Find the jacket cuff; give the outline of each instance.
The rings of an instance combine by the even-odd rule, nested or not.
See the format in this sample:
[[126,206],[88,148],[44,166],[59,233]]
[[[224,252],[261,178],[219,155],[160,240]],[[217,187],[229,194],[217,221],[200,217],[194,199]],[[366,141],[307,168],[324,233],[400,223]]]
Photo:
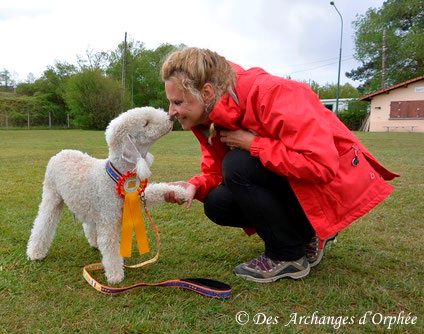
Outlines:
[[196,188],[196,192],[194,198],[202,202],[204,201],[204,199],[206,196],[201,189],[202,187],[202,185],[197,178],[197,176],[193,176],[195,177],[190,178],[187,182],[195,186]]
[[260,145],[260,140],[261,138],[256,136],[253,140],[251,145],[250,148],[250,152],[252,156],[259,157],[259,154],[262,149],[262,147]]

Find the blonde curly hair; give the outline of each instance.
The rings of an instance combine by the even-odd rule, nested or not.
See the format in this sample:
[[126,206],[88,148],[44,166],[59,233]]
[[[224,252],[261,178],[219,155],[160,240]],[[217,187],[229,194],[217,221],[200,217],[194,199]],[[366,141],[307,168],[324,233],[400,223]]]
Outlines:
[[213,87],[215,91],[215,99],[212,103],[212,107],[220,97],[227,91],[232,89],[235,85],[236,76],[230,65],[225,58],[210,50],[192,47],[188,47],[183,49],[175,51],[168,55],[163,64],[161,70],[161,76],[163,81],[172,80],[180,88],[184,91],[190,93],[201,101],[203,101],[200,91],[206,83],[210,83]]

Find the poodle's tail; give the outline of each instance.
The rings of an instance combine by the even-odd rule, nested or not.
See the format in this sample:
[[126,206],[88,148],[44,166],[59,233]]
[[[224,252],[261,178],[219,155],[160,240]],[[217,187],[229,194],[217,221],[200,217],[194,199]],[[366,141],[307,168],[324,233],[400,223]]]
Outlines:
[[53,188],[45,183],[43,189],[42,200],[40,204],[38,214],[35,220],[27,246],[27,255],[30,260],[42,260],[47,254],[53,240],[60,218],[61,213],[63,206],[63,199]]

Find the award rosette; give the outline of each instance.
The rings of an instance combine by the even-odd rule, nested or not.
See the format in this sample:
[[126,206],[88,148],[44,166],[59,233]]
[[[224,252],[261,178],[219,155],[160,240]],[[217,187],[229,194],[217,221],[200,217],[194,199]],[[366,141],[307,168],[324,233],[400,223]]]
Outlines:
[[123,208],[121,234],[120,255],[124,257],[131,257],[133,231],[135,231],[138,248],[140,254],[144,254],[150,251],[145,224],[142,209],[140,198],[144,191],[148,183],[147,179],[140,180],[135,172],[128,171],[120,177],[117,183],[116,190],[117,194],[124,199],[124,204]]

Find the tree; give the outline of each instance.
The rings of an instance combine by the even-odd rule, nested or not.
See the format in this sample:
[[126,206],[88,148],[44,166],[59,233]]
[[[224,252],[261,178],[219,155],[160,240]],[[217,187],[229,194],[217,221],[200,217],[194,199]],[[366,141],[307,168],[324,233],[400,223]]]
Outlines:
[[[137,92],[138,88],[134,78],[137,65],[135,59],[146,50],[143,43],[136,41],[129,41],[126,46],[123,42],[118,45],[117,49],[109,53],[108,57],[109,61],[109,65],[106,70],[106,73],[113,78],[120,81],[122,86],[123,84],[122,79],[125,83],[125,87],[122,87],[122,93],[129,102],[131,107],[138,105],[134,100],[134,92]],[[125,61],[125,68],[123,74],[123,64]]]
[[12,77],[12,74],[6,69],[4,69],[4,70],[0,72],[0,86],[1,90],[6,91],[12,91],[15,84],[15,82]]
[[122,111],[122,103],[121,87],[119,82],[111,78],[107,77],[98,69],[91,70],[89,69],[81,72],[69,78],[65,86],[65,99],[76,126],[88,129],[93,129],[104,130],[110,121]]
[[104,72],[106,71],[109,65],[109,56],[108,52],[101,51],[99,52],[95,52],[91,49],[87,49],[86,52],[85,57],[79,56],[77,56],[77,62],[79,69],[79,71],[89,70],[93,70],[98,69]]
[[106,72],[110,76],[118,80],[122,81],[122,74],[123,58],[125,53],[125,62],[126,66],[124,75],[126,84],[125,93],[130,101],[132,106],[150,106],[162,108],[166,110],[168,106],[163,84],[160,77],[160,68],[165,57],[172,51],[182,46],[176,46],[169,44],[163,44],[153,50],[146,49],[143,43],[130,41],[125,52],[123,42],[118,46],[117,50],[111,52],[109,56],[110,64]]
[[[325,86],[321,86],[313,80],[310,85],[311,89],[318,95],[320,99],[332,99],[336,98],[337,94],[337,84],[331,84],[327,83]],[[354,98],[359,97],[360,94],[358,90],[350,84],[346,82],[346,84],[340,86],[340,98]]]
[[358,17],[353,23],[355,30],[355,58],[362,63],[359,67],[347,73],[347,77],[364,82],[358,89],[366,93],[424,74],[424,48],[420,46],[424,45],[424,0],[386,0],[380,9],[371,8],[363,15]]
[[145,106],[147,105],[167,110],[169,103],[166,97],[164,86],[160,76],[160,72],[163,61],[168,54],[177,48],[177,47],[170,44],[163,44],[154,50],[146,50],[138,55],[134,61],[134,102],[136,105]]
[[28,73],[26,82],[31,84],[35,82],[36,79],[34,74],[31,72],[29,73]]

